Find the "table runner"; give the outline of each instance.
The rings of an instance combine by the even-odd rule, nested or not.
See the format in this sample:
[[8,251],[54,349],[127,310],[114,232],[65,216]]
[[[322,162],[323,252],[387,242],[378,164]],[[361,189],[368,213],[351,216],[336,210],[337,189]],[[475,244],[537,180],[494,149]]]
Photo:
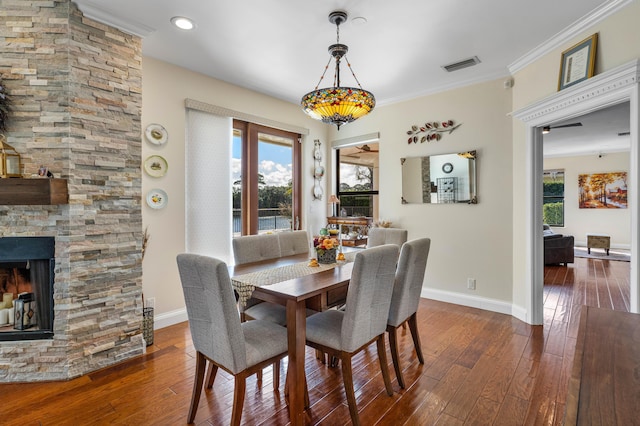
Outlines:
[[[245,306],[247,301],[257,286],[265,286],[313,274],[332,269],[340,265],[340,263],[324,264],[320,264],[316,267],[309,266],[309,261],[274,268],[270,268],[246,274],[235,276],[231,278],[232,284],[239,296],[238,302],[241,309]],[[345,253],[345,262],[352,262],[357,254],[354,252]]]

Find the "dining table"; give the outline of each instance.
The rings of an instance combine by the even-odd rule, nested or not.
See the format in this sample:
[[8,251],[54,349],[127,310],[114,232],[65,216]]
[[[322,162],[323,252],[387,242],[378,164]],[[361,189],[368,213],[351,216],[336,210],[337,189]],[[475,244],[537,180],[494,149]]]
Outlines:
[[351,276],[355,252],[346,253],[346,260],[326,265],[310,266],[310,257],[308,253],[282,257],[239,265],[229,266],[229,274],[235,290],[240,295],[239,304],[241,305],[250,297],[265,301],[284,305],[286,309],[289,366],[288,373],[289,412],[291,425],[305,425],[305,391],[306,383],[305,370],[306,318],[307,308],[322,311],[345,300]]

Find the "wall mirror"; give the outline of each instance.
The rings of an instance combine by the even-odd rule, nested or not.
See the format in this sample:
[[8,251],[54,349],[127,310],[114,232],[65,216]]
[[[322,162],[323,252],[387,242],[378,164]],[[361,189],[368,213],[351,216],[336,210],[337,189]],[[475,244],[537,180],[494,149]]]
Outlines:
[[464,203],[473,204],[477,203],[476,188],[476,151],[468,151],[468,152],[416,157],[401,158],[402,172],[402,203]]

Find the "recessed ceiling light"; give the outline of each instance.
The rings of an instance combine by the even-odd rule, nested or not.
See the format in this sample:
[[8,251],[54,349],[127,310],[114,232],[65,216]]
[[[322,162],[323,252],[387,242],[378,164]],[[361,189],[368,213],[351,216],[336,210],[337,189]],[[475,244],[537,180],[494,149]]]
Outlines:
[[190,19],[185,17],[178,16],[171,18],[171,20],[170,20],[172,24],[180,29],[185,30],[191,30],[195,28],[195,23]]

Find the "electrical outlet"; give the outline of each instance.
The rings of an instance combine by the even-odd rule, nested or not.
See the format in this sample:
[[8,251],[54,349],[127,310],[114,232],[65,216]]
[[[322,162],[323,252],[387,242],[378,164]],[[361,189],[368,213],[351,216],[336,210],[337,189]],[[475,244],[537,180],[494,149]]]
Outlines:
[[150,308],[155,308],[155,298],[149,298],[145,299],[145,307]]
[[476,279],[474,278],[468,278],[467,283],[467,288],[471,290],[476,290]]

